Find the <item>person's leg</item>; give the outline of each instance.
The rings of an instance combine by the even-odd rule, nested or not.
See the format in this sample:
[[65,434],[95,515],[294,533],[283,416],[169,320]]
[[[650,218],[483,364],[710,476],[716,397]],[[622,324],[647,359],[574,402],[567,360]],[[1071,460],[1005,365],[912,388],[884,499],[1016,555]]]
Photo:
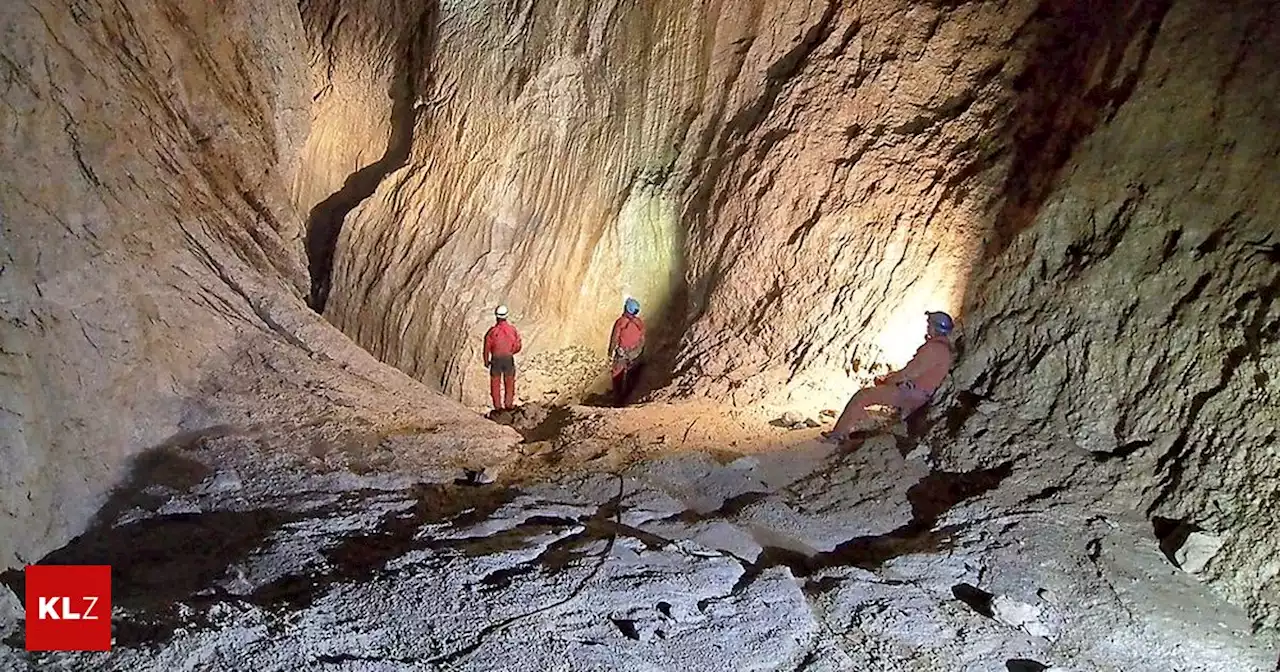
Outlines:
[[503,377],[505,385],[504,408],[508,410],[514,408],[516,377],[516,373],[513,367],[505,373]]
[[904,422],[914,413],[925,406],[931,398],[931,394],[926,393],[921,390],[911,390],[899,389],[894,405],[898,408],[900,419]]
[[872,405],[894,405],[896,401],[896,392],[894,386],[878,385],[858,391],[850,400],[837,420],[833,429],[829,434],[836,438],[842,438],[849,433],[851,429],[858,426],[870,418],[865,408]]
[[611,392],[615,406],[621,406],[625,400],[626,365],[622,360],[615,359],[612,365],[611,372]]
[[502,375],[491,367],[490,378],[490,387],[492,406],[495,411],[501,410],[502,392]]
[[641,375],[643,365],[641,360],[637,359],[629,363],[624,383],[624,397],[629,399],[636,389]]

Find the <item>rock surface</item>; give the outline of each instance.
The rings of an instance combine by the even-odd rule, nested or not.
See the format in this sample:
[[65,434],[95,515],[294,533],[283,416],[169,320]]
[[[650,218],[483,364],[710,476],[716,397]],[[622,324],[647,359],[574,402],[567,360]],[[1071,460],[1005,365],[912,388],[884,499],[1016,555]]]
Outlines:
[[[1085,624],[1007,659],[1051,661],[1057,654],[1128,670],[1187,657],[1210,669],[1253,664],[1205,612],[1165,613],[1206,585],[1270,633],[1280,626],[1280,564],[1273,544],[1278,518],[1280,199],[1279,43],[1276,1],[980,2],[527,2],[100,0],[13,0],[0,6],[0,156],[9,167],[0,177],[0,566],[33,561],[85,529],[117,483],[170,477],[175,496],[204,476],[137,458],[198,438],[260,441],[276,471],[234,459],[194,498],[148,502],[138,520],[208,510],[213,531],[286,529],[272,506],[287,506],[318,538],[243,539],[263,554],[194,603],[252,642],[272,623],[270,609],[234,599],[301,567],[382,568],[387,558],[332,560],[312,546],[369,522],[348,505],[389,512],[441,491],[398,482],[379,495],[375,474],[398,470],[445,482],[462,466],[502,466],[519,437],[433,392],[482,405],[485,376],[476,351],[493,303],[508,302],[530,345],[524,365],[533,401],[568,401],[599,385],[606,331],[625,294],[640,296],[652,328],[652,385],[672,383],[657,395],[794,408],[805,416],[840,404],[859,382],[912,354],[922,309],[946,307],[963,317],[960,364],[937,405],[928,450],[865,457],[874,468],[924,478],[929,464],[953,473],[995,473],[1013,460],[1030,478],[1016,497],[995,493],[956,516],[982,538],[965,553],[909,561],[889,586],[849,570],[831,602],[814,606],[778,559],[837,553],[846,535],[879,536],[913,524],[910,483],[821,479],[797,486],[813,507],[770,495],[826,458],[808,448],[781,462],[647,461],[636,431],[592,434],[618,417],[601,411],[571,425],[579,440],[551,447],[545,460],[639,469],[645,500],[664,511],[689,498],[690,520],[667,521],[661,538],[715,550],[707,557],[662,551],[653,567],[639,562],[655,539],[601,534],[610,479],[585,482],[571,504],[531,500],[547,536],[582,527],[593,552],[620,553],[591,612],[562,613],[582,641],[672,642],[627,660],[642,665],[709,656],[628,590],[642,578],[666,586],[692,578],[710,613],[667,602],[724,644],[724,656],[785,668],[812,654],[811,668],[988,665],[1010,628],[960,626],[948,590],[962,582],[1035,608],[1040,584],[1065,603],[1037,616]],[[519,584],[498,603],[468,601],[478,563],[421,552],[402,558],[407,576],[334,577],[328,603],[293,608],[297,652],[325,651],[334,605],[364,603],[358,627],[385,628],[374,612],[409,609],[416,590],[447,594],[465,623],[498,622],[530,602],[553,603],[594,574],[571,552],[557,581]],[[1143,518],[1180,520],[1219,532],[1224,543],[1197,577],[1171,569]],[[478,632],[431,622],[385,633],[397,645],[431,650],[334,652],[333,664],[439,655],[470,645],[438,632]],[[699,427],[652,406],[647,417],[675,445],[715,442],[750,420],[726,411]],[[1028,570],[999,516],[1062,499],[1078,504],[1027,521],[1051,568]],[[282,494],[248,523],[218,498],[266,484]],[[561,660],[566,643],[550,637],[526,651],[504,643],[486,660]],[[196,627],[168,655],[221,656]],[[854,644],[820,634],[831,621],[861,628]],[[299,462],[320,476],[308,492],[286,477]],[[1081,576],[1130,622],[1080,596]],[[444,563],[456,576],[432,579],[417,563]],[[472,522],[445,519],[434,522],[463,535]],[[505,553],[538,553],[551,539]]]
[[[1140,517],[1109,519],[1066,497],[1043,498],[1010,513],[1005,501],[1025,499],[1042,480],[1018,468],[994,474],[905,473],[892,438],[873,438],[852,454],[813,443],[723,466],[701,454],[675,455],[614,474],[585,475],[531,486],[470,488],[426,483],[408,472],[357,473],[262,450],[251,437],[227,435],[149,452],[153,476],[118,493],[101,524],[45,561],[148,559],[146,563],[116,561],[115,648],[110,654],[25,654],[18,634],[0,643],[0,665],[6,669],[195,670],[377,669],[543,670],[690,669],[773,670],[994,670],[1027,659],[1070,670],[1251,672],[1270,669],[1272,654],[1252,639],[1246,614],[1217,600],[1200,582],[1168,566]],[[998,596],[988,605],[968,600],[963,585]],[[167,553],[176,535],[181,536],[187,555]],[[797,454],[811,454],[810,467],[796,471]],[[9,572],[0,581],[20,588],[20,573]]]
[[1224,12],[1178,1],[1164,16],[1126,103],[1106,110],[1106,123],[1081,142],[1035,219],[974,285],[960,364],[952,379],[955,398],[938,441],[958,469],[1024,456],[1063,476],[1059,487],[1094,489],[1120,507],[1230,533],[1206,576],[1224,594],[1247,605],[1259,623],[1280,626],[1280,565],[1272,539],[1279,528],[1280,456],[1280,263],[1280,193],[1258,185],[1273,184],[1280,170],[1279,42],[1256,37],[1274,33],[1276,6],[1265,2],[1241,3]]
[[[600,351],[624,295],[640,296],[651,324],[671,342],[681,337],[677,364],[681,391],[746,401],[808,387],[828,388],[852,356],[863,362],[858,371],[909,357],[920,312],[929,306],[961,308],[967,273],[991,224],[986,213],[1011,165],[1007,125],[1020,132],[1040,89],[1018,96],[1015,85],[1038,61],[1037,45],[1076,16],[1042,18],[1033,2],[934,7],[899,1],[855,8],[832,2],[801,5],[760,0],[721,3],[564,1],[527,3],[516,16],[502,3],[447,5],[417,39],[428,41],[429,67],[392,95],[415,100],[413,110],[391,113],[412,132],[411,149],[397,147],[387,178],[347,218],[335,243],[327,317],[375,355],[472,403],[484,393],[476,350],[492,305],[505,301],[528,336],[532,354],[577,345]],[[402,11],[365,11],[351,2],[348,22],[318,36],[316,93],[329,111],[344,89],[334,72],[377,70],[386,59],[383,49],[351,50],[344,36],[356,31],[379,46],[415,23]],[[317,114],[311,144],[331,147],[335,161],[383,141],[378,126],[352,134],[350,122],[387,88],[376,76],[353,99],[350,115]],[[1122,49],[1124,35],[1100,35],[1094,50]],[[318,186],[297,189],[302,207],[311,207]],[[826,399],[851,391],[847,381],[823,390]],[[1134,31],[1151,17],[1139,12]]]
[[[510,303],[535,356],[571,347],[598,351],[623,295],[639,295],[660,338],[661,397],[704,396],[742,406],[763,401],[813,411],[838,404],[870,375],[911,356],[926,307],[962,314],[965,355],[954,389],[950,459],[970,466],[1033,450],[1055,469],[1072,474],[1083,451],[1076,481],[1116,484],[1115,503],[1242,533],[1232,539],[1258,538],[1280,529],[1275,505],[1277,290],[1277,197],[1269,185],[1279,170],[1274,1],[1132,0],[1127,2],[799,3],[747,0],[722,3],[558,2],[447,4],[411,36],[413,10],[361,12],[361,3],[329,3],[320,15],[347,17],[331,31],[311,31],[317,91],[329,111],[347,94],[357,116],[388,89],[381,74],[348,95],[332,72],[386,70],[385,48],[353,49],[345,36],[357,34],[366,46],[419,40],[431,58],[392,99],[415,100],[412,116],[387,112],[412,132],[350,132],[352,116],[318,114],[311,142],[345,158],[373,143],[401,156],[336,236],[327,318],[380,358],[472,404],[483,404],[484,384],[476,350],[492,304]],[[1209,579],[1271,626],[1279,624],[1274,548],[1229,542]],[[309,185],[294,194],[308,208],[323,190]],[[591,387],[591,376],[574,377],[556,393]],[[962,422],[975,401],[988,404],[975,422]]]
[[1175,559],[1179,567],[1192,574],[1198,574],[1205,570],[1211,560],[1223,546],[1223,540],[1212,535],[1201,532],[1192,532],[1175,554]]
[[187,433],[216,432],[226,425],[291,439],[284,449],[351,462],[382,460],[423,465],[446,462],[471,450],[502,450],[517,438],[370,357],[306,308],[301,221],[287,193],[308,127],[302,22],[293,3],[190,0],[58,3],[34,0],[4,3],[0,11],[0,68],[6,82],[0,114],[0,161],[13,168],[0,175],[0,474],[0,567],[32,561],[78,534],[114,485],[129,477],[131,456]]

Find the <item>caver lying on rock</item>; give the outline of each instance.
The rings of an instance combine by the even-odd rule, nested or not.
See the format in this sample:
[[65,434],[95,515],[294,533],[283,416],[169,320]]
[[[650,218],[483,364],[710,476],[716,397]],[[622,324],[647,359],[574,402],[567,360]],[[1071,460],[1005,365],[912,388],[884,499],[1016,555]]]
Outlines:
[[868,407],[880,405],[896,408],[901,417],[905,418],[926,404],[946,376],[954,358],[950,335],[954,327],[953,319],[946,312],[927,312],[926,341],[903,369],[877,378],[874,386],[860,390],[851,398],[831,431],[823,434],[828,442],[839,443],[848,438],[850,431],[869,420]]

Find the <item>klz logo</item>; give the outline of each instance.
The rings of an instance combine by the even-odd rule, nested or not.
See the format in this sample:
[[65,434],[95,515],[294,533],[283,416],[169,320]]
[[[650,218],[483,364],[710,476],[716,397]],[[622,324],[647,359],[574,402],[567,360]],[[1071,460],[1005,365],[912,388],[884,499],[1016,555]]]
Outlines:
[[111,610],[111,582],[109,566],[79,566],[33,565],[25,567],[25,582],[26,650],[34,651],[109,651],[111,642],[110,614]]

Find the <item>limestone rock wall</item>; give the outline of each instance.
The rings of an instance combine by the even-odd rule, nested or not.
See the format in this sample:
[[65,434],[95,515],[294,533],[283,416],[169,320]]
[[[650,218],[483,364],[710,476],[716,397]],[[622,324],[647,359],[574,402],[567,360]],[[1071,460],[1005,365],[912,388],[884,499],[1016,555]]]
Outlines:
[[[978,141],[1004,125],[1012,93],[1005,84],[1020,68],[1014,52],[1035,8],[982,2],[949,9],[899,2],[858,10],[835,3],[786,3],[740,0],[692,3],[487,2],[441,6],[430,49],[430,69],[414,78],[413,154],[348,216],[337,239],[327,317],[378,357],[473,402],[483,395],[477,346],[494,303],[509,303],[534,352],[577,345],[602,350],[610,321],[627,294],[641,297],[651,324],[681,344],[682,392],[724,396],[746,384],[744,403],[796,376],[823,383],[853,354],[866,362],[905,360],[921,309],[959,302],[968,263],[981,242],[984,222],[972,211],[1000,181],[999,150]],[[316,135],[338,136],[341,123],[317,116]],[[929,260],[929,271],[909,288],[892,279],[916,275]],[[338,45],[325,65],[354,55]]]
[[298,7],[284,2],[156,0],[49,2],[30,0],[0,6],[0,64],[4,85],[0,110],[0,228],[0,475],[0,567],[33,561],[79,532],[112,486],[127,474],[131,456],[163,442],[178,442],[214,427],[253,434],[281,450],[310,450],[317,459],[339,459],[344,450],[376,447],[387,432],[424,438],[402,442],[411,462],[454,449],[489,440],[508,441],[510,433],[469,425],[472,416],[367,356],[306,308],[301,220],[288,193],[308,126],[305,43]]
[[[656,325],[683,272],[679,193],[688,176],[679,173],[687,133],[702,99],[721,83],[726,64],[719,54],[733,40],[745,39],[750,26],[734,27],[728,18],[755,12],[743,3],[591,3],[576,1],[442,4],[419,53],[430,55],[429,68],[412,68],[412,152],[344,222],[334,255],[332,290],[324,315],[378,357],[459,397],[475,400],[483,393],[478,343],[497,303],[507,303],[533,354],[579,344],[603,353],[609,325],[627,295],[639,296]],[[318,117],[316,133],[329,133],[326,120]]]
[[[585,345],[599,350],[624,295],[638,295],[664,338],[665,396],[706,396],[735,403],[834,407],[876,370],[904,362],[920,342],[923,310],[944,308],[962,317],[964,360],[942,405],[950,459],[970,463],[1013,453],[1082,464],[1073,481],[1105,482],[1110,502],[1227,531],[1236,539],[1209,568],[1221,588],[1272,621],[1275,567],[1249,539],[1273,528],[1275,229],[1276,122],[1274,1],[1211,3],[1195,0],[807,3],[742,0],[596,4],[564,1],[406,4],[391,23],[361,33],[370,45],[402,38],[406,17],[425,17],[411,62],[396,67],[409,82],[384,104],[382,79],[360,96],[387,106],[393,128],[352,135],[392,158],[334,235],[327,318],[375,355],[467,402],[483,402],[478,346],[494,303],[509,303],[533,353]],[[358,71],[384,62],[343,47],[332,52]],[[337,138],[344,123],[318,114],[314,133]]]
[[1191,2],[1174,2],[1164,17],[1127,103],[1108,112],[1095,132],[1082,141],[1028,228],[986,267],[971,287],[965,351],[953,381],[955,395],[938,443],[955,463],[996,463],[1013,455],[1039,467],[1058,488],[1096,488],[1101,503],[1197,525],[1226,542],[1202,575],[1236,601],[1249,604],[1255,620],[1273,627],[1280,624],[1280,568],[1272,542],[1280,528],[1280,302],[1280,197],[1275,188],[1280,171],[1280,57],[1275,2],[1235,2],[1210,8]]
[[[507,302],[533,353],[577,345],[603,350],[609,323],[627,294],[641,297],[651,324],[674,341],[682,335],[683,392],[724,396],[749,380],[746,402],[801,372],[822,383],[853,354],[866,361],[906,359],[921,309],[955,301],[984,226],[956,190],[981,203],[997,179],[971,179],[996,166],[978,137],[1002,127],[1009,98],[998,76],[1032,11],[1031,3],[1011,13],[995,2],[952,11],[894,2],[865,12],[833,4],[746,1],[694,3],[478,3],[442,6],[432,39],[430,69],[414,78],[413,154],[347,217],[337,241],[327,317],[378,357],[471,402],[483,397],[477,346],[493,304]],[[313,137],[342,135],[341,123],[319,116]],[[927,277],[904,290],[890,279],[921,270],[931,260]],[[338,44],[324,65],[356,57]]]
[[[732,1],[593,5],[567,1],[447,4],[360,14],[360,3],[337,3],[324,14],[383,24],[381,35],[362,27],[363,52],[340,41],[341,18],[331,32],[311,31],[328,55],[313,60],[313,70],[362,72],[385,62],[381,46],[398,38],[426,67],[399,66],[412,80],[397,94],[414,107],[395,116],[411,133],[351,132],[350,116],[317,115],[310,146],[332,141],[336,157],[379,146],[396,156],[331,237],[330,249],[312,253],[333,261],[325,316],[373,354],[457,397],[482,402],[478,344],[494,304],[508,302],[534,353],[578,345],[602,351],[610,322],[626,295],[637,295],[663,340],[672,394],[814,406],[832,406],[877,366],[902,364],[914,350],[924,309],[962,311],[971,270],[1004,221],[1024,227],[1073,147],[1127,91],[1166,3],[975,2],[958,4]],[[321,110],[343,109],[331,75],[315,76]],[[352,99],[356,111],[388,90],[378,78]],[[404,38],[405,26],[428,14],[416,38]]]

